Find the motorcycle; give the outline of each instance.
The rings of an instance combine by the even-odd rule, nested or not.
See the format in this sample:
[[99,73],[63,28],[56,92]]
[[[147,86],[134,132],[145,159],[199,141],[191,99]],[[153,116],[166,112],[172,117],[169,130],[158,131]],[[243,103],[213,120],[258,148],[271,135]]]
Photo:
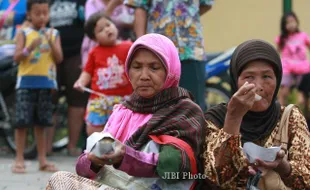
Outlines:
[[233,47],[224,52],[218,53],[207,54],[208,60],[205,67],[206,74],[205,77],[206,83],[206,87],[205,100],[207,108],[209,108],[223,102],[228,102],[231,96],[231,92],[230,79],[229,72],[230,60],[234,51],[236,47]]
[[[16,147],[14,139],[15,103],[15,90],[17,71],[17,65],[18,64],[14,63],[13,56],[15,49],[15,45],[5,45],[0,47],[0,132],[7,144],[10,149],[14,152],[16,151]],[[61,150],[66,147],[68,142],[67,119],[67,105],[66,100],[63,93],[61,93],[58,103],[56,107],[57,108],[56,113],[57,121],[55,133],[55,137],[57,137],[53,142],[53,151],[57,151]],[[27,159],[33,159],[37,157],[36,143],[34,138],[33,129],[29,128],[27,131],[26,141],[25,144],[24,157]]]

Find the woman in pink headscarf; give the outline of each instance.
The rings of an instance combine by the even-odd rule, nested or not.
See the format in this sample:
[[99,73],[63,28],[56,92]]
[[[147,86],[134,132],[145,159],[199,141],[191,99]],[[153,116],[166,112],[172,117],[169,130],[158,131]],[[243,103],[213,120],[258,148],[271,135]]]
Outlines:
[[[79,158],[76,167],[76,171],[79,176],[66,172],[59,172],[53,175],[49,182],[48,189],[73,189],[87,186],[88,189],[101,187],[103,190],[106,185],[122,189],[140,189],[144,184],[147,189],[188,189],[193,188],[195,183],[193,179],[194,175],[198,175],[196,160],[201,150],[202,134],[202,127],[205,123],[202,110],[192,101],[192,97],[188,91],[182,88],[178,87],[180,78],[181,68],[177,50],[172,41],[160,34],[148,34],[139,38],[132,46],[126,60],[126,72],[135,91],[128,100],[119,105],[115,106],[113,112],[108,121],[103,132],[109,132],[116,138],[115,152],[97,157],[91,153],[83,153]],[[112,173],[125,172],[127,177],[133,178],[143,184],[139,188],[128,182],[125,187],[112,176],[105,176],[106,171],[112,168],[108,166],[112,164],[114,168]],[[106,184],[112,180],[114,182]],[[90,180],[84,178],[95,179]]]

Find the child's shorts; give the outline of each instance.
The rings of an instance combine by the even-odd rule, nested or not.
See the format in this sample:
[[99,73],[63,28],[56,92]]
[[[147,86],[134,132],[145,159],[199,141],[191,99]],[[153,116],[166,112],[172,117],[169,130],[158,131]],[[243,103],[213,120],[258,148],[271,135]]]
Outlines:
[[16,94],[16,128],[21,128],[37,126],[45,127],[52,126],[52,116],[53,112],[52,95],[52,89],[17,89]]
[[97,127],[101,126],[101,127],[105,125],[109,118],[112,113],[114,105],[120,103],[126,99],[125,97],[117,96],[109,96],[105,99],[101,98],[89,99],[86,111],[85,119],[86,123],[87,123],[94,127],[99,126]]

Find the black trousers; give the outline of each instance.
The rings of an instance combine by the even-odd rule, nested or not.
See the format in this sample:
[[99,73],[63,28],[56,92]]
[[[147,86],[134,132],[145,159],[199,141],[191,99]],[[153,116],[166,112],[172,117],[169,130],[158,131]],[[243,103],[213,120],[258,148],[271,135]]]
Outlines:
[[190,91],[193,95],[195,99],[195,101],[200,107],[204,112],[206,108],[205,99],[205,61],[189,60],[184,60],[182,61],[181,62],[181,73],[180,86]]

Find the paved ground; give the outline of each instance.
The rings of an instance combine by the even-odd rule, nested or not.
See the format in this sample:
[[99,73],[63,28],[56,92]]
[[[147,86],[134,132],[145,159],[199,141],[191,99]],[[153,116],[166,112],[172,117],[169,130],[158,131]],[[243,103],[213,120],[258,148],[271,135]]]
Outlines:
[[[45,187],[49,178],[52,174],[51,173],[41,172],[38,171],[38,164],[37,160],[26,161],[26,166],[27,174],[11,174],[11,166],[13,162],[14,157],[11,152],[7,151],[2,148],[0,151],[0,190],[40,190],[45,189]],[[73,172],[76,158],[69,157],[59,153],[54,156],[48,158],[51,162],[55,163],[59,170],[69,171]]]

